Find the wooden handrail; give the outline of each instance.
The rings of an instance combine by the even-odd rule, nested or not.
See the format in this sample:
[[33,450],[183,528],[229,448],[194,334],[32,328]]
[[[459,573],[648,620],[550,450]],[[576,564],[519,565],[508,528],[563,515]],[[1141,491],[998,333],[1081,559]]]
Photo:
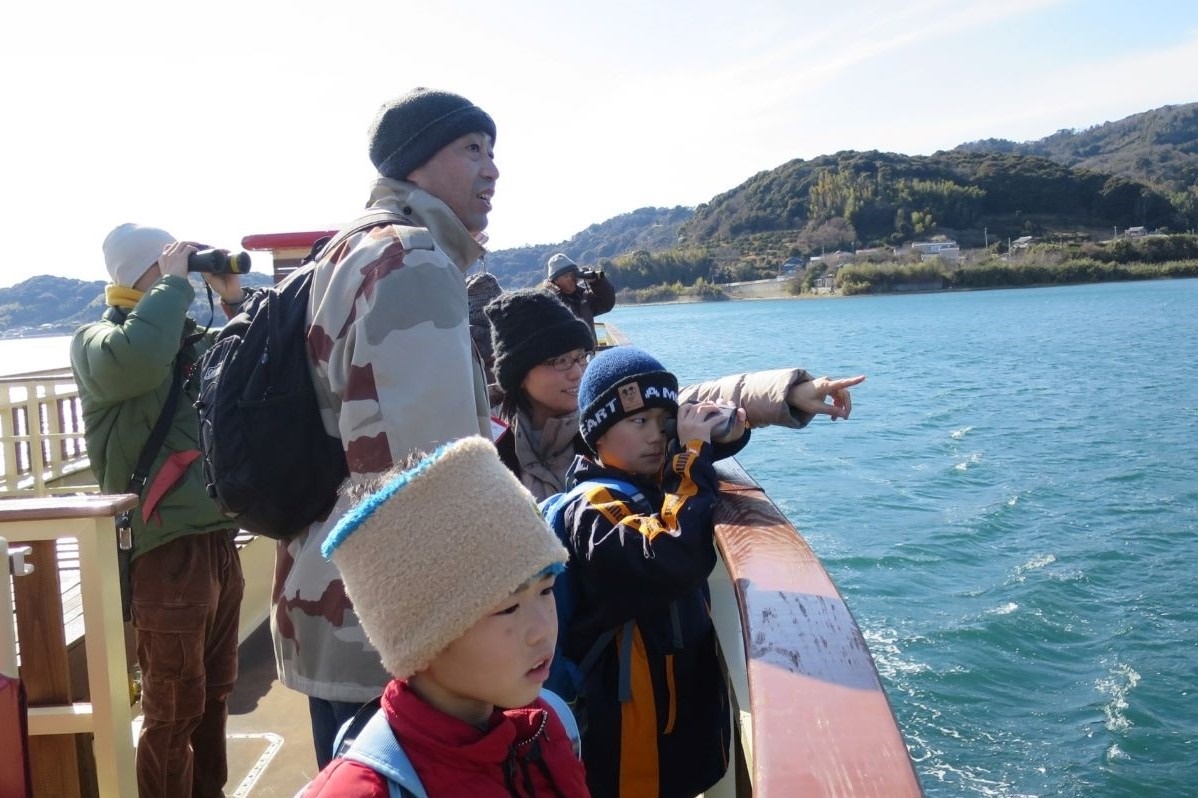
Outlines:
[[[739,609],[743,639],[739,648],[720,639],[726,658],[736,655],[744,659],[752,730],[742,742],[747,756],[753,796],[764,798],[838,796],[902,798],[924,794],[868,647],[850,611],[817,557],[797,531],[739,464],[730,459],[719,463],[722,497],[716,511],[716,539]],[[733,677],[738,705],[745,707],[745,698]]]
[[112,518],[125,510],[137,505],[138,498],[131,494],[108,495],[104,494],[87,494],[74,496],[17,498],[0,501],[0,523],[11,523],[93,518],[99,517]]
[[[34,564],[40,572],[41,593],[27,597],[24,583],[35,575],[25,576],[17,583],[18,621],[23,617],[22,600],[43,601],[53,609],[37,622],[19,626],[22,677],[28,688],[42,669],[59,671],[65,664],[38,662],[41,652],[64,657],[57,564],[52,554],[54,542],[63,537],[78,540],[89,693],[90,702],[51,701],[49,706],[30,707],[29,735],[53,741],[49,736],[88,732],[92,734],[96,781],[101,796],[124,796],[137,794],[125,644],[113,516],[138,504],[136,496],[89,495],[58,498],[17,498],[0,501],[0,536],[16,543],[29,543],[47,556]],[[38,761],[36,746],[33,760],[35,787],[43,777],[53,785],[37,790],[38,794],[77,794],[78,786],[61,782],[63,770],[75,773],[62,753],[75,750],[73,743],[54,756],[54,761]],[[47,642],[38,639],[40,633],[56,638]],[[37,698],[30,689],[30,704]]]

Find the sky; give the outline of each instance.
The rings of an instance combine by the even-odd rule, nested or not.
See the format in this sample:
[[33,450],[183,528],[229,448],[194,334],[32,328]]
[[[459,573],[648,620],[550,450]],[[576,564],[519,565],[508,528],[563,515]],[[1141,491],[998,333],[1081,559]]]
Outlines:
[[[1031,141],[1065,129],[1080,130],[1158,107],[1198,101],[1198,5],[1191,0],[911,0],[902,4],[881,0],[718,0],[570,3],[554,0],[384,2],[373,0],[207,0],[201,4],[135,0],[57,4],[22,1],[5,12],[8,34],[0,56],[0,212],[7,234],[0,288],[43,274],[106,280],[100,246],[108,231],[126,220],[161,227],[182,238],[236,250],[245,235],[333,228],[356,217],[375,174],[367,155],[366,131],[380,104],[418,85],[455,91],[485,109],[497,123],[496,159],[500,174],[488,231],[490,249],[562,242],[592,224],[647,206],[696,206],[792,159],[853,149],[927,154],[986,137]],[[255,268],[268,269],[268,256],[256,253]]]

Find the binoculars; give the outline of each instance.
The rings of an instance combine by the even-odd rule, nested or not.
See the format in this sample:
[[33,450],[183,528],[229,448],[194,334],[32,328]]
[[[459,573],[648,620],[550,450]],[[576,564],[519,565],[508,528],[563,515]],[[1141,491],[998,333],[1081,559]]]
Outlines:
[[188,272],[204,272],[218,274],[245,274],[251,270],[251,260],[249,254],[243,251],[234,253],[223,249],[210,248],[191,253],[188,258]]

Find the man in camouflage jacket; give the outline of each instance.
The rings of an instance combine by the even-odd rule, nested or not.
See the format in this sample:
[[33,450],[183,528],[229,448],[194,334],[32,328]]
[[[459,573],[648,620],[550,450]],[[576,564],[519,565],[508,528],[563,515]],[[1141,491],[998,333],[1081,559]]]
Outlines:
[[[419,88],[383,105],[371,129],[370,156],[380,175],[372,188],[369,207],[396,211],[411,224],[384,224],[353,235],[332,251],[322,252],[315,270],[309,312],[308,342],[312,372],[327,431],[342,439],[351,477],[382,472],[411,455],[468,435],[490,435],[485,378],[471,343],[465,273],[484,253],[482,242],[498,172],[493,159],[495,126],[488,114],[456,94]],[[389,679],[360,625],[335,566],[321,556],[320,545],[350,503],[343,496],[327,518],[278,548],[271,624],[282,683],[308,695],[318,763],[322,768],[329,760],[335,731],[362,703],[378,695]]]

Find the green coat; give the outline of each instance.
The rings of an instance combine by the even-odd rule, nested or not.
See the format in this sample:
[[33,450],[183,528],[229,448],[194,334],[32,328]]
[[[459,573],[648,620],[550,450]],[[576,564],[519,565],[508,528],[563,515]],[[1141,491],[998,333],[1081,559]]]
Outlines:
[[[166,275],[158,280],[132,309],[109,307],[102,320],[82,327],[75,333],[71,346],[71,364],[81,396],[87,446],[92,468],[104,494],[125,494],[133,468],[168,395],[174,360],[184,336],[195,331],[196,323],[185,315],[195,294],[187,278]],[[150,499],[154,488],[161,492],[148,521],[143,517],[144,507],[133,512],[133,558],[178,537],[234,527],[208,496],[199,458],[194,386],[188,385],[181,391],[172,424],[151,469],[142,501]],[[192,364],[212,343],[215,333],[209,332],[185,350],[184,355]],[[180,470],[162,470],[168,460]]]

